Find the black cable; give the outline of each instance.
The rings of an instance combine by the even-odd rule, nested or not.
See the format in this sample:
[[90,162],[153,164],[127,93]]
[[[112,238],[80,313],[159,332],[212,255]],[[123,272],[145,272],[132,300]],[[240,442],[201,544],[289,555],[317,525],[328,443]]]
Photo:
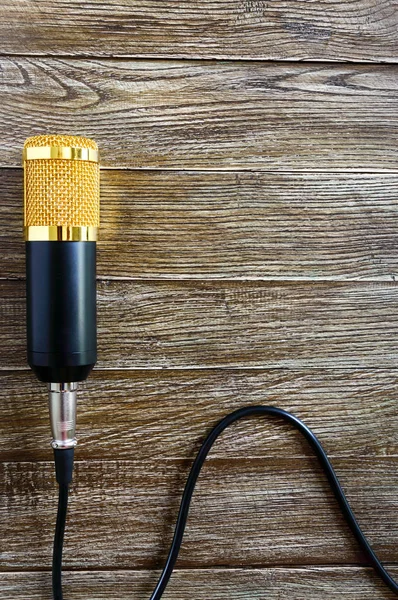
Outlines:
[[56,474],[56,478],[59,485],[59,495],[57,517],[53,550],[52,578],[53,596],[54,600],[63,600],[62,585],[62,556],[65,526],[67,512],[69,489],[69,485],[72,480],[74,461],[74,447],[65,449],[54,449],[54,459]]
[[214,427],[201,447],[190,472],[183,495],[177,520],[176,528],[166,564],[150,600],[160,600],[172,574],[179,553],[186,524],[191,500],[198,477],[208,453],[219,436],[228,426],[245,417],[256,415],[267,415],[279,417],[290,423],[303,434],[315,452],[327,477],[334,494],[337,499],[344,516],[367,558],[378,574],[394,593],[398,595],[398,585],[386,571],[377,557],[360,528],[352,511],[330,462],[321,444],[311,430],[295,416],[281,409],[270,406],[252,406],[239,409],[227,416]]
[[60,484],[59,487],[59,495],[57,517],[53,551],[52,579],[53,595],[54,600],[63,600],[61,579],[62,575],[62,555],[64,535],[66,517],[67,511],[69,486]]
[[[183,493],[174,535],[165,566],[150,600],[160,600],[170,579],[178,557],[186,525],[193,492],[202,467],[209,452],[220,434],[229,426],[240,419],[255,415],[264,415],[278,417],[288,422],[301,432],[313,449],[318,458],[345,518],[361,548],[376,572],[390,589],[398,596],[398,584],[387,572],[374,552],[362,531],[354,515],[332,466],[321,444],[313,432],[301,421],[289,412],[270,406],[250,406],[235,411],[227,416],[214,427],[202,445],[192,467]],[[60,565],[62,553],[62,539],[57,550],[54,546],[54,560],[53,565],[59,566],[59,583],[60,581]],[[54,591],[54,600],[62,600],[62,592],[60,588]],[[59,524],[63,529],[65,522]],[[65,519],[66,507],[62,518]]]

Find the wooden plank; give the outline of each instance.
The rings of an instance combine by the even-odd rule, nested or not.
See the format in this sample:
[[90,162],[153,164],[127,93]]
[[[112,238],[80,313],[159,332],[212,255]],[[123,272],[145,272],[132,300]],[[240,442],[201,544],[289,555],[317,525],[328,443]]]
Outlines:
[[[249,569],[214,569],[176,570],[164,596],[165,600],[186,600],[191,597],[197,600],[262,600],[265,593],[268,600],[278,600],[287,597],[297,600],[322,600],[326,598],[333,600],[376,600],[393,600],[395,596],[386,586],[377,579],[371,569],[356,567],[324,567]],[[65,594],[69,600],[141,600],[149,597],[156,584],[156,572],[140,571],[65,572],[64,577]],[[50,597],[51,575],[47,572],[11,573],[0,573],[0,600],[43,600]],[[398,567],[391,567],[392,575],[398,576]]]
[[[200,278],[345,279],[390,280],[397,275],[396,249],[398,245],[398,176],[389,174],[380,175],[352,174],[281,174],[240,172],[196,173],[161,171],[123,171],[103,170],[101,196],[101,234],[98,271],[100,277],[153,278]],[[0,277],[22,277],[25,269],[24,245],[21,237],[22,170],[0,169],[0,187],[2,191],[0,246],[1,257]]]
[[[291,368],[324,367],[395,367],[397,362],[398,321],[397,316],[397,287],[395,283],[327,282],[308,283],[159,281],[155,282],[101,281],[98,287],[99,332],[99,368],[124,368],[287,367]],[[3,368],[26,368],[25,315],[25,282],[4,280],[0,282],[1,332],[0,363]]]
[[171,0],[137,0],[130,2],[95,0],[89,4],[84,3],[41,0],[3,0],[0,9],[0,52],[13,54],[107,56],[234,58],[320,60],[342,60],[393,61],[398,58],[397,9],[395,0],[387,0],[381,3],[370,0],[342,1],[337,4],[331,0],[309,3],[302,0],[290,3],[277,0],[270,3],[263,1],[239,0],[203,2],[191,1],[177,3]]
[[[396,370],[307,370],[290,370],[118,371],[95,371],[88,381],[80,385],[78,408],[78,444],[77,456],[80,460],[98,458],[98,452],[108,459],[130,459],[133,453],[135,459],[144,463],[155,460],[192,459],[209,429],[226,414],[244,405],[271,404],[289,410],[304,420],[316,433],[331,457],[398,456],[398,416],[397,411],[398,375]],[[49,445],[50,431],[46,403],[46,388],[29,372],[2,373],[0,389],[0,461],[30,461],[49,460],[52,452]],[[300,457],[314,455],[299,433],[276,419],[252,418],[237,424],[223,434],[212,453],[214,457],[225,458]]]
[[[364,559],[342,518],[327,483],[314,458],[272,458],[259,459],[210,459],[205,466],[194,498],[179,566],[199,567],[230,566],[265,566],[273,564],[362,564]],[[65,564],[67,568],[154,568],[164,561],[170,542],[182,490],[189,470],[189,461],[161,460],[157,463],[136,461],[105,461],[99,445],[97,461],[76,462],[66,541]],[[3,570],[49,568],[57,499],[52,462],[28,463],[0,463],[1,532],[7,544],[1,548],[0,565]],[[398,457],[335,458],[334,465],[363,529],[384,561],[398,561]]]
[[[90,135],[99,142],[103,165],[107,167],[227,170],[244,169],[326,171],[397,171],[398,142],[398,93],[396,85],[398,66],[367,66],[240,63],[45,59],[3,58],[0,62],[2,81],[0,88],[0,130],[1,166],[20,166],[22,144],[27,136],[39,133],[67,132]],[[10,136],[10,122],[17,124]]]

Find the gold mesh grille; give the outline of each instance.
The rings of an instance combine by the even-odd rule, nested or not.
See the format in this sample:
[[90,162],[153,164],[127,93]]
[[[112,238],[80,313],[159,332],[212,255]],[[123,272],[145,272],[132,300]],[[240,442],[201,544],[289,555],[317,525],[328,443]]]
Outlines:
[[[47,159],[25,160],[25,226],[76,226],[99,227],[99,163],[81,160]],[[71,136],[38,136],[26,139],[25,147],[52,146],[65,146],[97,149],[96,143],[89,139]]]

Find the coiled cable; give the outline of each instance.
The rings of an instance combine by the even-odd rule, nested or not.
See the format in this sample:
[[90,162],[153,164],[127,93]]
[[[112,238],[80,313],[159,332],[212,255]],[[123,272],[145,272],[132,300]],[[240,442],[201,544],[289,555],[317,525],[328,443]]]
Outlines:
[[[331,488],[338,502],[343,515],[359,545],[363,551],[369,563],[388,587],[398,596],[398,584],[385,569],[366,538],[359,525],[324,449],[314,433],[299,419],[292,414],[276,407],[259,405],[245,407],[237,410],[228,415],[217,424],[208,435],[201,447],[192,466],[182,497],[173,539],[163,571],[149,600],[157,600],[161,599],[173,572],[180,550],[187,522],[190,505],[195,487],[203,465],[213,445],[222,432],[232,424],[241,419],[253,416],[269,416],[279,418],[289,423],[303,435],[314,451],[329,482]],[[54,542],[53,567],[53,594],[54,600],[63,600],[61,584],[61,571],[63,532],[65,525],[67,498],[67,490],[60,490],[56,535]]]

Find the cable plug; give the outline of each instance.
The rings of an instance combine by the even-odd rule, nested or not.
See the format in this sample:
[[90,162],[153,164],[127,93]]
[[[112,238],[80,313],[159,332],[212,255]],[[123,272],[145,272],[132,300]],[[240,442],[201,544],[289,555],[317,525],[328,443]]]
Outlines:
[[72,479],[73,470],[74,464],[74,448],[70,448],[66,449],[54,449],[54,458],[56,474],[56,480],[60,486],[67,486],[71,483]]

